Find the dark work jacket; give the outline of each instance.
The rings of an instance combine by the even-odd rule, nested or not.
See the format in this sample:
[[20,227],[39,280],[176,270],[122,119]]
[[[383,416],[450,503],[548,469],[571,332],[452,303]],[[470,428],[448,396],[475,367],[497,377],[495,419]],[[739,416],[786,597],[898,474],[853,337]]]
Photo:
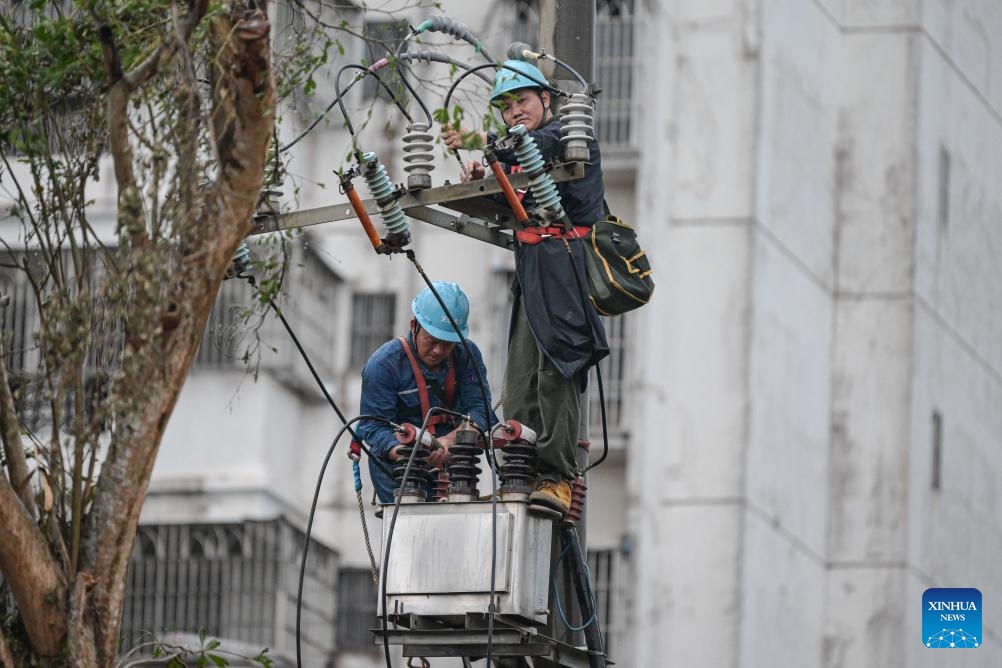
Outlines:
[[[527,319],[534,338],[541,351],[565,378],[580,378],[583,387],[586,370],[610,353],[601,320],[587,296],[587,277],[581,240],[568,240],[573,255],[568,255],[565,245],[560,238],[548,238],[537,244],[517,244],[516,249],[516,280],[512,287],[516,302],[513,314],[517,312],[519,299],[523,300]],[[602,177],[600,152],[596,141],[589,143],[590,159],[582,178],[556,184],[564,210],[574,226],[589,227],[604,216],[604,188]],[[562,156],[561,120],[555,119],[530,134],[547,162]],[[513,150],[497,151],[498,159],[510,168],[518,162]],[[531,192],[527,192],[523,200],[526,210],[532,209],[535,205]]]

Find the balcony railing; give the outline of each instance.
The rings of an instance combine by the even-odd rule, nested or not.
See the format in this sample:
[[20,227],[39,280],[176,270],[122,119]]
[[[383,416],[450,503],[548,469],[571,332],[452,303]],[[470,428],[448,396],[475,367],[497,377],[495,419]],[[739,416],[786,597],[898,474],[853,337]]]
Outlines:
[[[140,527],[129,564],[122,626],[123,652],[152,638],[163,639],[176,634],[194,634],[204,629],[207,634],[220,639],[224,650],[228,641],[239,647],[270,648],[273,658],[295,656],[296,603],[299,569],[306,536],[283,519],[269,521],[211,525],[149,525]],[[304,665],[325,666],[334,649],[338,555],[314,540],[310,545],[303,594],[301,633]]]

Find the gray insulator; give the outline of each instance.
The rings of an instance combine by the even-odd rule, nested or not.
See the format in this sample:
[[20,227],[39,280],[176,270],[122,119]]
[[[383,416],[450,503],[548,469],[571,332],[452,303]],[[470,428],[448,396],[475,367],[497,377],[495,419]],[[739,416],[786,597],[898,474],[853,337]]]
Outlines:
[[[471,65],[462,61],[460,61],[440,52],[419,49],[409,51],[400,55],[399,59],[405,61],[413,61],[436,62],[453,65],[464,70],[471,70]],[[483,70],[479,70],[473,73],[488,84],[493,84],[493,76],[486,74]]]
[[408,125],[407,132],[403,137],[405,170],[408,174],[407,181],[408,189],[423,188],[431,188],[430,172],[434,169],[433,136],[428,132],[430,124],[423,122],[415,122]]
[[409,226],[401,207],[394,195],[394,190],[384,166],[380,164],[375,153],[368,152],[363,155],[363,163],[362,176],[369,188],[373,199],[377,201],[384,226],[389,233],[401,234],[408,231]]
[[422,25],[429,25],[426,29],[434,31],[446,33],[463,40],[475,47],[488,61],[495,61],[480,41],[468,28],[465,24],[444,16],[434,15],[429,15]]
[[593,99],[583,93],[576,93],[561,107],[561,115],[563,123],[561,140],[564,144],[564,159],[568,161],[587,161],[590,157],[588,142],[593,141]]

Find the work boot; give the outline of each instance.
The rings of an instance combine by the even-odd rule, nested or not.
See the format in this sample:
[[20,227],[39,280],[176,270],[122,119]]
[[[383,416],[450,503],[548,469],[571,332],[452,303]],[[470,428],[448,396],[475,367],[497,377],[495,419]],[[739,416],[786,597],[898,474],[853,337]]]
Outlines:
[[541,506],[556,511],[563,515],[569,511],[571,499],[571,486],[569,482],[563,481],[540,480],[529,498],[530,505]]

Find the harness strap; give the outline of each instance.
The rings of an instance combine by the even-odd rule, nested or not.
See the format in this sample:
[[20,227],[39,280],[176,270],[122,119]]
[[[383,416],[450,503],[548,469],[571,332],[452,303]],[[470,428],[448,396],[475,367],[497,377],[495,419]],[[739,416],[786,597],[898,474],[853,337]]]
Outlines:
[[[397,336],[409,360],[416,383],[418,392],[422,420],[426,417],[431,407],[428,392],[428,384],[420,368],[417,358],[405,337]],[[444,400],[447,408],[452,408],[455,396],[456,361],[454,351],[450,355],[448,371],[446,377],[444,392]],[[427,422],[428,427],[451,421],[450,415],[439,414],[431,417]]]
[[583,226],[575,227],[568,233],[562,226],[534,227],[529,226],[515,232],[516,237],[520,243],[532,245],[537,244],[549,237],[574,239],[587,237],[591,232],[591,227]]

